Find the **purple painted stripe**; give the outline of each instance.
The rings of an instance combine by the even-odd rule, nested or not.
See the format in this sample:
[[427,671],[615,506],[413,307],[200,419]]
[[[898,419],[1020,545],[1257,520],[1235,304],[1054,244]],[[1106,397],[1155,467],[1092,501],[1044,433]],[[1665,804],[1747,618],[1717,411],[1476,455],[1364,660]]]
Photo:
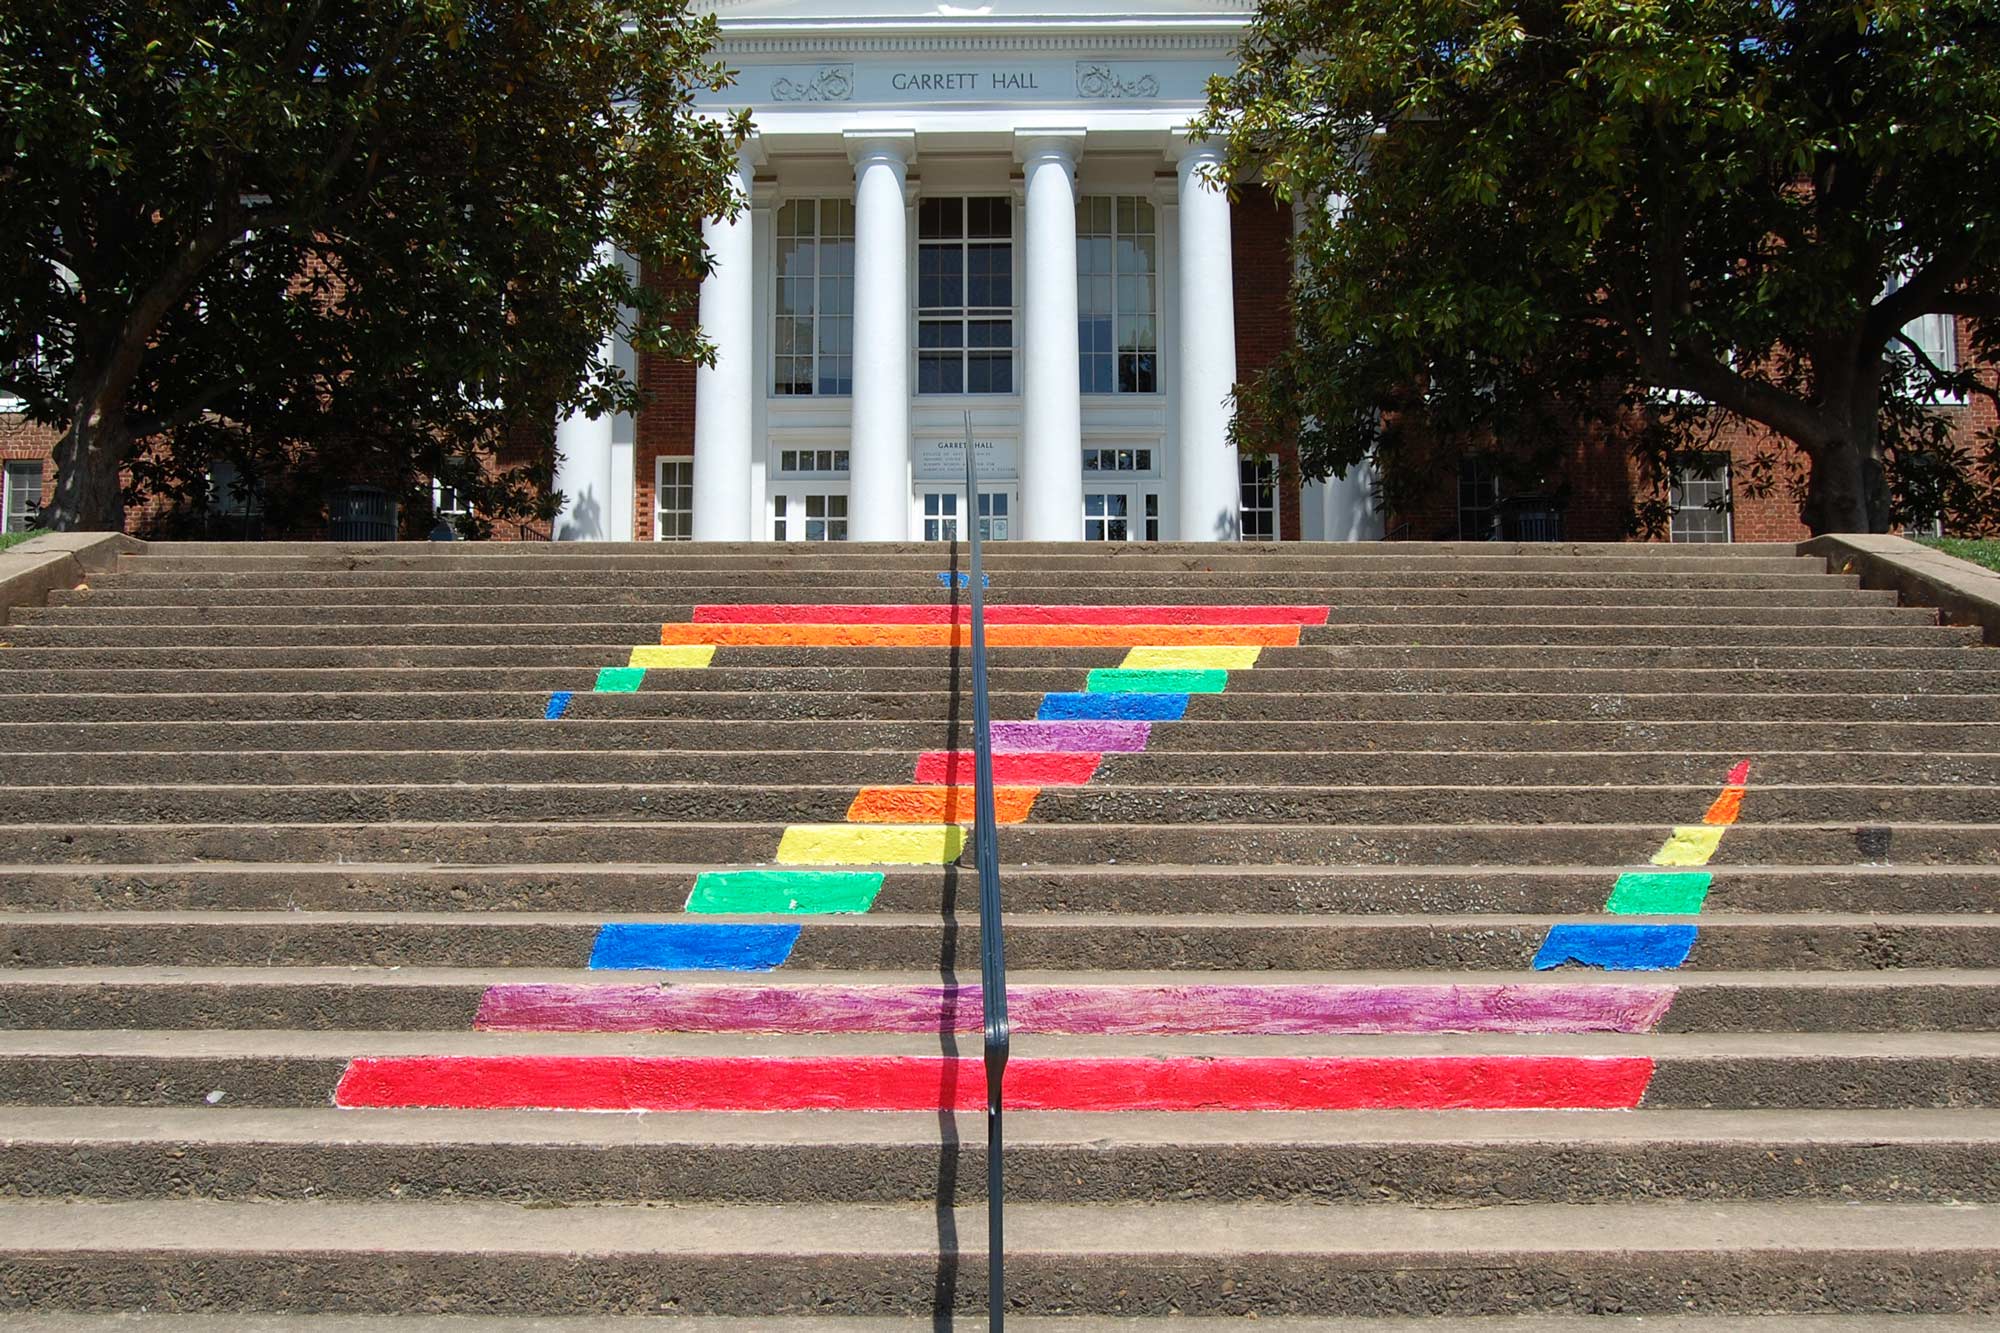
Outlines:
[[1143,721],[995,721],[990,725],[994,751],[1027,752],[1135,752],[1146,749],[1151,724]]
[[[1650,1032],[1670,1006],[1677,988],[1666,985],[1135,985],[1057,986],[1028,984],[1009,987],[1010,1016],[1017,1030],[1053,1034],[1183,1034],[1221,1032],[1277,1035],[1440,1032],[1558,1033],[1607,1031]],[[889,985],[623,985],[515,984],[487,989],[475,1025],[482,1030],[645,1032],[898,1033],[977,1030],[981,1022],[979,988]]]

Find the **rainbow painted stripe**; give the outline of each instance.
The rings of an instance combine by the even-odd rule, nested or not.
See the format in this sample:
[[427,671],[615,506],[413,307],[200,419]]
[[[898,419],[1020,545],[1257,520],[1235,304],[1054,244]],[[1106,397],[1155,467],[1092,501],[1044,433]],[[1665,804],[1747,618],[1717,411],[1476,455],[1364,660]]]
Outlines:
[[[1254,669],[1264,647],[1296,645],[1302,626],[1326,623],[1327,606],[1004,606],[989,607],[989,644],[1028,647],[1125,647],[1119,665],[1090,670],[1081,691],[1045,694],[1033,720],[994,723],[996,806],[1003,823],[1028,819],[1040,787],[1088,784],[1109,754],[1144,751],[1155,725],[1184,717],[1193,695],[1226,692],[1232,673]],[[1019,1109],[1120,1110],[1629,1108],[1638,1105],[1654,1070],[1650,1058],[1512,1057],[1017,1059],[1009,1065],[1008,1104]],[[739,1058],[498,1056],[353,1060],[338,1083],[338,1105],[639,1110],[976,1108],[984,1094],[977,1062],[935,1057]],[[1594,983],[1475,986],[1365,985],[1014,986],[1009,993],[1021,1031],[1076,1034],[1522,1032],[1651,1032],[1673,1003],[1675,987]],[[476,1021],[482,1031],[919,1033],[979,1026],[977,989],[937,986],[774,985],[736,982],[698,986],[513,984],[488,990]],[[841,824],[787,826],[770,867],[699,874],[684,908],[689,916],[867,913],[885,882],[882,866],[951,864],[963,853],[972,802],[972,755],[946,749],[917,755],[911,785],[861,788]],[[598,676],[597,694],[635,692],[651,670],[708,668],[719,646],[962,646],[969,612],[940,604],[704,606]],[[592,969],[764,971],[784,965],[802,933],[798,922],[682,921],[606,924],[592,949]],[[1687,901],[1685,875],[1622,877],[1612,904]],[[1700,843],[1678,832],[1661,855],[1694,855]],[[545,716],[563,718],[571,697],[552,695]]]
[[[1744,760],[1732,768],[1721,792],[1708,808],[1701,825],[1676,827],[1650,861],[1660,872],[1632,872],[1619,875],[1605,904],[1612,915],[1699,915],[1714,880],[1705,867],[1718,850],[1725,831],[1739,819],[1751,766]],[[1613,970],[1671,970],[1684,965],[1700,934],[1695,924],[1645,924],[1626,922],[1563,923],[1552,927],[1532,962],[1538,971],[1574,964]]]

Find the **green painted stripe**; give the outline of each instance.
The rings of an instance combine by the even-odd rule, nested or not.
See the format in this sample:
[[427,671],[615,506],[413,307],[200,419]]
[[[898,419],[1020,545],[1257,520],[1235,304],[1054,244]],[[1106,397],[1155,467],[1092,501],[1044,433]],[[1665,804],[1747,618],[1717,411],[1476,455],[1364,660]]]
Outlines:
[[1607,902],[1607,911],[1618,914],[1695,914],[1700,913],[1712,883],[1712,874],[1705,872],[1678,873],[1627,873],[1619,876]]
[[645,668],[621,667],[606,667],[599,670],[594,688],[596,692],[637,692],[645,675]]
[[870,909],[885,880],[882,872],[861,872],[758,870],[731,872],[705,872],[698,876],[685,908],[690,913],[829,914],[865,913]]
[[1221,693],[1225,690],[1229,672],[1224,669],[1144,669],[1099,668],[1090,670],[1087,681],[1087,693]]

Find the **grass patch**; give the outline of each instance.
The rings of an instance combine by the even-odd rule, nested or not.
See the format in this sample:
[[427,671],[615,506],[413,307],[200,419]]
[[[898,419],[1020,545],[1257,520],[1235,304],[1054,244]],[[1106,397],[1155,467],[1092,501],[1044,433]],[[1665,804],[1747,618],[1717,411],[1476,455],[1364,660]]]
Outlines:
[[1957,558],[1980,565],[1991,570],[2000,571],[2000,539],[1922,538],[1921,543]]
[[16,533],[0,534],[0,552],[42,534],[38,531],[30,531]]

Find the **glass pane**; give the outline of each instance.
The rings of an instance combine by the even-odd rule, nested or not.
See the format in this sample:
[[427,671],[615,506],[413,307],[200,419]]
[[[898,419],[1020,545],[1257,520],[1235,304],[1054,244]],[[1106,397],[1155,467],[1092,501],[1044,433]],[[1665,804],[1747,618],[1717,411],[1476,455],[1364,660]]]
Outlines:
[[924,353],[919,356],[919,392],[933,394],[954,394],[964,392],[963,358],[959,353]]
[[979,238],[1010,238],[1012,234],[1012,200],[1007,198],[986,197],[969,200],[968,236]]
[[965,328],[959,321],[945,321],[927,320],[919,323],[919,348],[956,348],[961,346]]
[[1120,518],[1115,518],[1107,521],[1105,525],[1105,539],[1112,541],[1124,541],[1129,540],[1129,525],[1126,519]]
[[1086,516],[1102,516],[1105,511],[1105,496],[1101,494],[1086,494],[1084,498],[1084,511]]
[[963,235],[963,200],[956,198],[924,198],[919,205],[919,239],[956,238]]

